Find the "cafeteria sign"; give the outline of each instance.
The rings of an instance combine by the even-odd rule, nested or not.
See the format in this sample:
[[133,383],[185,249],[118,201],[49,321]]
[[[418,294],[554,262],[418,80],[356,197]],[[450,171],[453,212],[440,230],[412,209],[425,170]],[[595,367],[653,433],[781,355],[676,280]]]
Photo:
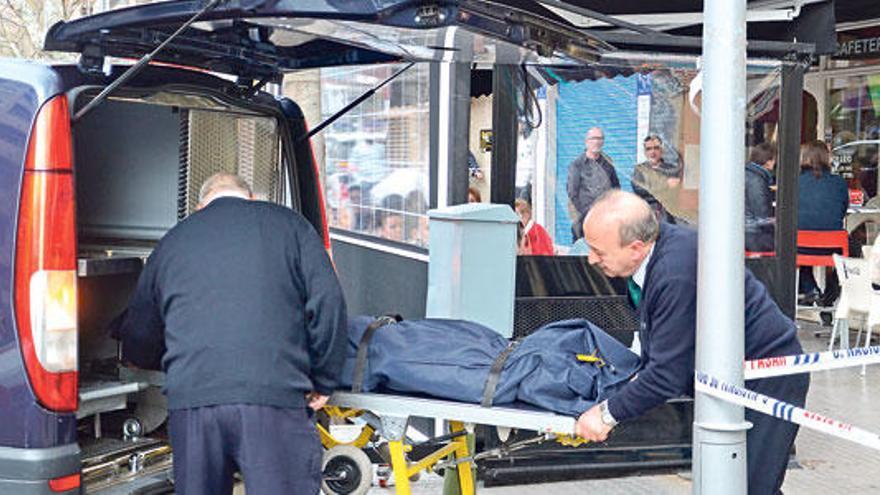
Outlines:
[[862,30],[843,32],[838,32],[838,49],[833,58],[840,59],[880,58],[880,35],[875,28],[868,30]]

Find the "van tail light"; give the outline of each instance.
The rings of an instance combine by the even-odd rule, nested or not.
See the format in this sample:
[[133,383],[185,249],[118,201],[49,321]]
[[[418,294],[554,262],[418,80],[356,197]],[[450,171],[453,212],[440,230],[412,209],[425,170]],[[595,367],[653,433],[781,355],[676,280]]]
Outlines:
[[[319,172],[317,161],[316,161],[311,139],[306,139],[311,157],[311,162],[313,167],[320,209],[321,220],[323,227],[321,233],[325,248],[332,261],[332,252],[326,208],[322,184],[322,178]],[[308,136],[309,132],[307,123],[305,126],[305,135]]]
[[76,489],[80,487],[81,483],[81,476],[79,472],[75,474],[49,480],[48,483],[49,487],[52,492],[59,493]]
[[77,308],[75,209],[70,122],[67,98],[62,95],[49,100],[40,110],[32,131],[23,175],[16,244],[14,299],[16,319],[21,350],[31,386],[39,402],[50,411],[71,412],[77,410]]

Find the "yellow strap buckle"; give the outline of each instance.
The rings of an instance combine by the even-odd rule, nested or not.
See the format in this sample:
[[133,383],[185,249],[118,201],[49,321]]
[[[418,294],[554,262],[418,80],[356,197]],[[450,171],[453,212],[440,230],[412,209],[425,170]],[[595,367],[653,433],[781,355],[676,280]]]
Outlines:
[[595,364],[600,368],[606,365],[606,363],[602,357],[598,356],[598,351],[596,348],[590,355],[584,354],[577,354],[576,356],[578,361],[582,362]]
[[564,446],[573,447],[577,447],[584,444],[589,443],[589,441],[583,438],[577,436],[569,435],[561,435],[556,437],[556,441],[560,444]]

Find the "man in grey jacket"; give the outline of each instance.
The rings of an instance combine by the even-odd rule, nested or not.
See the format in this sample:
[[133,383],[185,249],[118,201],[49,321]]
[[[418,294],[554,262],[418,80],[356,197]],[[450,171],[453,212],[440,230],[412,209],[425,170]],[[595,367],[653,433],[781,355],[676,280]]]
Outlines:
[[585,142],[585,151],[568,166],[567,192],[571,205],[576,212],[572,226],[573,242],[584,236],[582,226],[584,217],[597,198],[609,189],[620,188],[619,180],[611,161],[601,152],[604,144],[604,133],[600,127],[592,127],[587,132]]

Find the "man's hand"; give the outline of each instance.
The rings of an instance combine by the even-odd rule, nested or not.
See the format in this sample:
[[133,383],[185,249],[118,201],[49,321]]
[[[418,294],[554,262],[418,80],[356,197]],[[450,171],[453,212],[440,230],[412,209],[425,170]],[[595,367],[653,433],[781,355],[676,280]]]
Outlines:
[[305,395],[308,402],[308,406],[315,411],[319,410],[325,406],[330,396],[320,394],[316,392],[311,392]]
[[597,404],[585,412],[578,418],[575,429],[576,434],[581,437],[594,442],[600,442],[606,440],[612,427],[607,425],[602,421],[600,409]]

